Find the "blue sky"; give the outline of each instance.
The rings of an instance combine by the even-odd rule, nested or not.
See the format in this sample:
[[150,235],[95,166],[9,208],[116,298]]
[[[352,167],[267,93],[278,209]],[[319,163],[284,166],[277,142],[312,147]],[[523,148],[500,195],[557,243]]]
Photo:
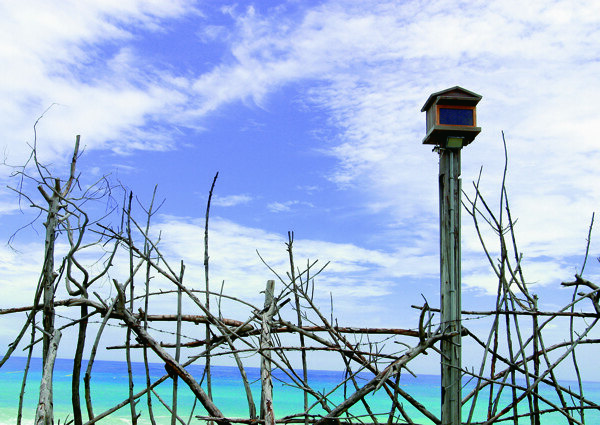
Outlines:
[[[478,107],[478,124],[484,129],[475,142],[463,151],[463,186],[468,193],[482,166],[482,190],[496,205],[503,164],[502,129],[506,134],[510,159],[507,183],[527,278],[547,309],[566,304],[572,295],[558,286],[580,269],[591,215],[600,207],[597,99],[600,95],[600,5],[594,1],[287,1],[228,2],[214,1],[37,1],[0,3],[0,123],[6,162],[23,164],[33,137],[33,123],[52,104],[37,127],[39,153],[45,163],[65,164],[77,133],[86,149],[79,168],[88,181],[107,173],[148,202],[155,184],[165,203],[154,223],[163,233],[164,249],[175,259],[184,258],[190,278],[202,276],[202,233],[205,204],[212,177],[219,172],[212,212],[211,251],[212,281],[225,281],[226,291],[257,300],[270,273],[256,256],[257,248],[277,270],[286,270],[285,236],[295,230],[297,257],[332,262],[317,283],[326,306],[332,292],[336,316],[349,325],[415,327],[417,318],[409,305],[422,302],[421,293],[434,305],[439,301],[438,258],[437,155],[420,143],[425,133],[425,116],[419,110],[432,92],[459,85],[484,96]],[[36,283],[42,239],[30,230],[19,233],[14,242],[18,254],[5,245],[0,246],[0,291],[11,294],[2,306],[29,303]],[[463,307],[470,309],[492,309],[496,283],[475,237],[469,216],[463,215]],[[12,191],[0,191],[3,240],[28,219],[19,212]],[[599,282],[597,231],[592,240],[587,278]],[[12,333],[0,330],[0,343],[7,344]],[[9,169],[2,169],[0,178],[7,185]]]

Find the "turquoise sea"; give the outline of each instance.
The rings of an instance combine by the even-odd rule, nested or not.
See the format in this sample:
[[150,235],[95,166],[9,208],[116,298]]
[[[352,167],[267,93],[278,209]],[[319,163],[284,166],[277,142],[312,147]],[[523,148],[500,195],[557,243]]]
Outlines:
[[[95,415],[100,413],[127,398],[128,391],[126,362],[114,361],[95,361],[93,371],[92,396]],[[231,417],[248,417],[248,407],[238,368],[226,366],[212,366],[213,394],[215,402],[224,414]],[[26,358],[11,358],[0,370],[0,425],[14,424],[16,420],[19,393]],[[435,414],[439,415],[440,406],[439,376],[429,375],[420,375],[416,378],[404,373],[400,382],[403,388]],[[54,375],[54,399],[55,423],[63,423],[70,418],[71,404],[70,395],[72,360],[57,359]],[[289,381],[281,371],[276,371],[274,386],[274,409],[277,418],[302,410],[303,397],[300,391],[288,385]],[[33,359],[29,374],[30,378],[24,404],[23,424],[31,424],[34,418],[38,395],[38,387],[41,374],[41,359]],[[310,371],[309,380],[313,388],[319,391],[329,391],[343,379],[343,373],[332,371]],[[380,420],[385,422],[390,408],[388,398],[384,391],[380,391],[367,397],[373,412],[381,414]],[[184,383],[180,381],[178,412],[182,418],[189,419],[194,398]],[[109,417],[98,422],[102,424],[131,423],[130,406],[126,406]],[[153,403],[157,425],[170,424],[170,415],[154,396]],[[260,399],[259,368],[247,368],[247,373],[252,384],[256,404]],[[135,393],[144,388],[145,376],[143,363],[134,363]],[[586,397],[595,402],[600,402],[600,383],[585,383]],[[157,392],[167,403],[171,402],[172,387],[169,380],[157,387]],[[403,405],[416,423],[425,424],[431,423],[404,400]],[[137,411],[142,415],[138,423],[149,424],[145,395],[137,405]],[[542,424],[561,424],[567,422],[560,414],[542,415]],[[588,410],[585,415],[585,424],[600,424],[600,412]],[[162,364],[150,364],[151,379],[157,379],[165,373]],[[203,366],[191,366],[187,369],[198,379],[202,376]],[[367,373],[359,376],[359,385],[373,377]],[[341,389],[336,392],[334,399],[341,401],[345,395]],[[357,415],[365,412],[360,402],[353,411]],[[543,393],[556,402],[556,396],[546,388]],[[198,405],[193,415],[204,415],[205,411]],[[482,404],[479,414],[478,421],[484,418],[485,408]],[[486,394],[482,393],[479,399],[487,401]],[[464,408],[463,421],[468,413],[468,407]],[[566,382],[572,388],[576,387],[575,382]],[[314,409],[316,415],[324,412],[319,409]],[[203,423],[194,418],[190,423]],[[468,393],[468,383],[462,394]],[[85,406],[81,406],[86,419]],[[371,422],[369,418],[364,418],[364,422]],[[527,419],[519,423],[530,423]],[[83,383],[81,391],[83,401]],[[348,388],[348,394],[354,392]],[[524,411],[525,404],[519,411]]]

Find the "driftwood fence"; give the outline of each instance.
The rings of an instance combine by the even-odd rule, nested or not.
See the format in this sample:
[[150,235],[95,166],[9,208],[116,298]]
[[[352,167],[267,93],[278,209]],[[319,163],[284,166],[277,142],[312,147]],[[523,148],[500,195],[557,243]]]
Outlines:
[[[439,351],[438,342],[453,335],[443,333],[437,309],[427,304],[412,307],[421,311],[413,329],[375,329],[343,327],[321,310],[314,298],[316,277],[326,268],[314,260],[299,267],[293,255],[294,236],[290,232],[285,248],[289,254],[290,269],[285,276],[275,273],[266,285],[264,304],[257,306],[209,286],[208,236],[210,203],[217,175],[210,190],[206,213],[203,289],[195,282],[186,283],[184,262],[174,265],[161,253],[160,236],[152,236],[151,223],[158,208],[153,199],[140,218],[134,216],[134,196],[128,192],[119,203],[114,199],[121,188],[112,186],[107,177],[85,188],[76,171],[79,148],[78,136],[67,176],[61,180],[39,162],[34,144],[29,163],[14,169],[14,192],[44,217],[45,249],[37,288],[30,306],[2,308],[0,316],[26,311],[26,319],[0,361],[0,367],[23,345],[30,359],[35,345],[42,343],[43,371],[35,424],[53,424],[52,373],[61,334],[74,328],[77,334],[72,377],[72,418],[62,423],[93,424],[121,409],[130,409],[131,424],[138,423],[142,402],[151,423],[156,423],[153,413],[157,402],[170,411],[172,424],[205,421],[221,424],[242,423],[425,423],[441,424],[437,413],[400,385],[401,374],[411,373],[408,363],[426,353]],[[596,401],[587,399],[577,360],[577,348],[600,341],[593,338],[600,315],[600,288],[583,277],[588,254],[575,279],[561,284],[573,288],[572,296],[556,311],[539,311],[537,295],[531,293],[524,274],[505,187],[501,187],[500,206],[492,208],[481,195],[478,181],[463,205],[470,214],[498,284],[496,304],[486,311],[463,311],[462,344],[482,353],[480,364],[462,367],[463,378],[471,382],[463,394],[463,423],[542,423],[545,415],[552,413],[554,423],[583,424],[600,409]],[[94,411],[92,385],[94,360],[99,347],[106,345],[102,334],[109,322],[127,327],[124,343],[111,345],[111,349],[124,350],[129,369],[129,384],[122,402],[103,412]],[[212,396],[211,359],[224,355],[235,360],[246,392],[238,397],[247,403],[248,415],[243,418],[226,417]],[[332,396],[332,392],[313,387],[308,374],[309,358],[325,352],[336,353],[346,368],[345,378],[338,383],[345,395],[342,401]],[[296,413],[277,418],[272,383],[274,368],[287,375],[287,384],[298,388],[304,394]],[[133,350],[141,350],[146,364],[146,386],[141,390],[134,387],[131,366]],[[178,388],[187,387],[201,405],[186,421],[177,400]],[[246,370],[248,359],[260,357],[261,400],[255,400]],[[546,330],[557,321],[566,322],[564,340],[550,345],[545,340]],[[165,375],[152,380],[147,368],[151,350],[164,363]],[[368,396],[376,391],[387,396],[390,404],[384,412],[371,407]],[[579,385],[567,387],[556,377],[557,368],[568,366]],[[489,331],[477,334],[469,329],[469,316],[489,319]],[[177,313],[152,310],[153,300],[169,298],[175,302]],[[154,388],[170,379],[173,389],[171,401],[162,399]],[[162,343],[154,325],[160,321],[173,333],[172,341]],[[29,379],[25,368],[19,406],[15,408],[16,423],[22,423],[23,393]],[[194,362],[205,365],[202,382],[185,369]],[[105,214],[98,218],[90,218],[90,203],[105,205]],[[101,296],[96,287],[111,285],[114,294]],[[188,324],[205,325],[200,339],[197,326],[190,337]],[[226,317],[230,311],[248,311],[244,318]],[[493,230],[495,241],[487,240],[481,227]],[[82,364],[84,349],[91,350],[86,368]],[[65,253],[57,256],[57,243],[68,246]],[[97,255],[94,267],[88,267],[90,253]],[[499,258],[493,254],[492,243],[499,244]],[[553,389],[553,398],[541,387]],[[78,399],[82,383],[84,400]],[[476,414],[484,405],[485,415]],[[357,404],[362,414],[354,413]],[[89,323],[95,323],[93,335]]]

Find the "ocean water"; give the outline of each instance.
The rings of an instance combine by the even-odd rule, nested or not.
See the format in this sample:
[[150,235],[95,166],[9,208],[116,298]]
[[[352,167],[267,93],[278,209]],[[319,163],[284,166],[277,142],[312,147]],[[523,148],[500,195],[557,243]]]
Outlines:
[[[127,370],[125,362],[109,361],[95,361],[92,376],[92,397],[95,415],[99,414],[128,397]],[[212,366],[213,396],[215,403],[226,416],[248,418],[248,406],[237,367]],[[26,359],[17,357],[9,360],[0,370],[0,425],[14,424],[16,420],[19,393]],[[72,360],[58,359],[54,370],[54,401],[55,423],[62,423],[71,418],[71,386]],[[432,375],[420,375],[416,378],[404,373],[399,384],[438,417],[440,409],[440,377]],[[274,371],[274,411],[278,418],[302,411],[303,399],[302,393],[288,384],[290,380],[280,371]],[[41,359],[33,359],[23,409],[23,424],[32,424],[38,399],[38,390],[41,373]],[[343,373],[332,371],[309,371],[309,381],[315,390],[323,392],[332,390],[343,378]],[[373,412],[381,415],[379,420],[385,422],[390,409],[390,403],[385,391],[381,390],[366,397]],[[178,414],[186,420],[192,413],[194,397],[181,380],[178,395]],[[103,424],[126,424],[131,422],[129,405],[97,423]],[[252,384],[254,400],[257,405],[260,399],[259,368],[247,368],[246,372]],[[153,405],[157,424],[170,424],[170,414],[154,396]],[[134,363],[133,368],[135,386],[134,393],[145,387],[144,363]],[[585,383],[586,398],[600,403],[600,383]],[[415,423],[426,424],[432,423],[404,400],[403,405]],[[145,395],[137,405],[137,412],[141,414],[139,425],[150,424]],[[158,394],[170,405],[172,390],[171,382],[167,380],[157,387]],[[542,415],[542,424],[561,424],[567,422],[559,413]],[[476,420],[485,419],[487,394],[482,392],[480,406],[476,411]],[[585,424],[600,424],[600,412],[587,410],[585,416]],[[150,364],[150,375],[153,380],[160,378],[165,373],[162,364]],[[189,372],[199,380],[203,372],[203,366],[193,366],[188,367]],[[555,402],[559,401],[550,389],[542,389],[542,393]],[[366,413],[360,402],[350,412],[360,415]],[[343,389],[339,389],[332,398],[338,402],[344,399]],[[192,415],[206,415],[205,410],[198,403]],[[359,375],[359,386],[373,376],[367,373]],[[325,413],[320,407],[311,411],[315,414]],[[468,406],[464,406],[463,420],[468,416]],[[512,396],[506,390],[503,402]],[[81,399],[84,404],[83,382],[81,388]],[[462,394],[468,394],[468,383]],[[204,423],[193,418],[191,423]],[[572,389],[576,387],[574,382],[568,383]],[[522,419],[519,423],[527,424],[528,420]],[[524,412],[525,402],[519,412]],[[348,388],[348,396],[354,390]],[[309,397],[310,404],[315,398]],[[371,422],[369,418],[363,418],[367,422]],[[86,411],[82,404],[85,419]],[[395,422],[403,423],[400,418]]]

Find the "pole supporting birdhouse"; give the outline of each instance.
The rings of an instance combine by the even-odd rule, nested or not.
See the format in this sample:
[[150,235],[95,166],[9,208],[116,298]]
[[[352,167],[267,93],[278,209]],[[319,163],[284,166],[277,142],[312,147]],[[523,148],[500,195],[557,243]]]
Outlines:
[[457,86],[432,94],[421,110],[427,113],[427,129],[423,144],[433,144],[439,155],[440,239],[440,303],[442,331],[448,336],[441,341],[441,425],[461,425],[462,396],[461,367],[461,198],[461,149],[473,141],[482,129],[476,126],[476,106],[481,96]]
[[446,334],[451,335],[441,341],[442,419],[442,425],[460,425],[461,421],[461,285],[461,224],[460,220],[461,192],[460,167],[461,163],[460,149],[440,148],[439,180],[440,202],[440,251],[441,317],[442,331]]

